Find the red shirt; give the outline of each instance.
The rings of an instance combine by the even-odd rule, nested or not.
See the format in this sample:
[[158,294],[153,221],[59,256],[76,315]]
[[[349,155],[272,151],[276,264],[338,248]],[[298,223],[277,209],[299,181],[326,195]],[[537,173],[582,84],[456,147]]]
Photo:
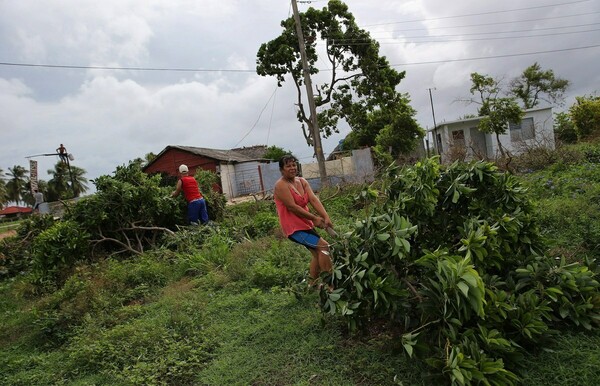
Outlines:
[[198,184],[194,177],[190,176],[181,177],[182,186],[182,190],[185,198],[188,203],[194,200],[199,199],[203,197],[199,190]]
[[[281,226],[285,235],[288,236],[299,230],[306,230],[313,229],[314,225],[312,221],[302,217],[300,217],[289,211],[287,207],[279,199],[275,199],[276,206]],[[307,205],[309,201],[308,197],[308,193],[305,189],[304,195],[301,195],[294,190],[290,185],[290,190],[294,199],[294,202],[308,212],[309,210]]]

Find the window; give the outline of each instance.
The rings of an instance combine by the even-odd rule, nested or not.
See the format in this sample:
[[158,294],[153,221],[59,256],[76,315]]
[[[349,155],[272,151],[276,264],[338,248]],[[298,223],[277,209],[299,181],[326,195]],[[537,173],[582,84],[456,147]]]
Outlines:
[[510,137],[512,142],[531,139],[535,138],[535,134],[533,118],[524,118],[521,122],[516,124],[514,123],[509,124]]
[[452,131],[452,135],[453,145],[456,146],[460,146],[464,147],[465,145],[465,138],[464,131],[462,130],[455,130],[457,131]]

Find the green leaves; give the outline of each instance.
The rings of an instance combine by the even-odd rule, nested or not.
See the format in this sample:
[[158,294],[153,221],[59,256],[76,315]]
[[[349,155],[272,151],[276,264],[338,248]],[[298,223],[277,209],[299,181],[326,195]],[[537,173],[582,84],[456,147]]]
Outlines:
[[479,162],[441,167],[436,159],[428,159],[409,167],[391,166],[386,170],[378,196],[369,198],[371,211],[334,247],[335,265],[332,281],[338,295],[323,297],[321,303],[325,312],[345,316],[351,328],[364,326],[374,319],[405,326],[399,342],[409,357],[426,354],[426,361],[439,370],[445,381],[457,385],[481,384],[496,385],[514,385],[519,378],[510,370],[521,357],[525,347],[548,340],[559,321],[590,329],[600,323],[600,304],[599,285],[592,271],[582,264],[555,260],[539,253],[544,249],[531,204],[524,189],[513,176],[502,173],[492,164]]

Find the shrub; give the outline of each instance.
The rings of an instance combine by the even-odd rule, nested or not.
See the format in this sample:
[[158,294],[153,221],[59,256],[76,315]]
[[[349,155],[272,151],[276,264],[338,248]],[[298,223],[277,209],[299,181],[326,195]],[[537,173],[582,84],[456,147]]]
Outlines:
[[31,245],[33,241],[39,234],[53,225],[55,221],[52,215],[39,215],[31,216],[20,223],[17,229],[17,236],[5,238],[0,240],[0,278],[13,277],[18,274],[28,272],[31,268],[32,263],[31,252]]
[[198,182],[200,190],[207,204],[208,215],[210,219],[217,221],[221,220],[223,217],[225,209],[226,199],[224,195],[215,189],[220,181],[219,177],[216,173],[206,170],[198,169],[194,177]]
[[571,106],[569,110],[572,120],[576,128],[579,138],[585,138],[591,136],[589,135],[600,133],[600,97],[594,96],[585,96],[581,97],[576,97],[576,103]]
[[324,277],[335,289],[321,289],[321,306],[323,311],[345,317],[353,330],[378,321],[387,321],[392,325],[404,325],[404,331],[398,339],[408,355],[422,357],[452,384],[486,383],[511,385],[517,383],[516,364],[525,347],[538,346],[550,338],[552,331],[559,323],[591,329],[600,323],[600,286],[586,265],[579,263],[569,264],[541,254],[545,247],[534,214],[535,208],[514,176],[501,172],[491,163],[453,164],[447,167],[440,166],[436,159],[428,159],[410,168],[390,167],[382,178],[382,189],[369,214],[359,221],[340,243],[333,245],[334,271]]
[[60,282],[66,278],[76,262],[86,259],[89,251],[89,234],[80,230],[80,225],[73,221],[59,221],[36,237],[33,243],[32,249],[33,253],[33,272],[38,281],[43,281],[47,280]]

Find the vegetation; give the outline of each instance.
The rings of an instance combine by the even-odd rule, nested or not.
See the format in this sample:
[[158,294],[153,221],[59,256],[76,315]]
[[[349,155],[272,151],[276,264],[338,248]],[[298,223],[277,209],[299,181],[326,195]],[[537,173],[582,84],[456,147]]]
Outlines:
[[83,193],[85,193],[88,189],[87,183],[88,181],[84,176],[86,172],[84,169],[72,165],[68,165],[64,162],[60,161],[55,164],[54,169],[48,169],[48,174],[52,176],[48,182],[46,201],[54,201],[76,197],[78,197]]
[[[379,145],[386,153],[391,145],[393,154],[414,149],[416,142],[425,135],[414,118],[415,112],[410,106],[408,96],[397,91],[398,86],[406,74],[395,70],[389,64],[386,58],[379,55],[379,45],[366,30],[359,28],[352,14],[344,3],[338,0],[331,0],[320,10],[310,8],[300,15],[306,46],[306,53],[310,74],[314,75],[320,72],[316,66],[319,56],[316,47],[318,43],[326,45],[326,55],[322,55],[330,63],[331,77],[325,82],[316,86],[317,92],[315,103],[318,110],[318,126],[325,138],[338,131],[338,121],[343,118],[353,131],[345,145],[348,149]],[[257,54],[257,73],[262,76],[275,76],[280,84],[284,82],[286,74],[290,74],[298,92],[298,111],[297,116],[308,144],[313,145],[313,125],[310,115],[302,103],[303,70],[294,18],[291,17],[281,22],[283,30],[280,36],[269,42],[262,44]]]
[[23,195],[26,191],[26,174],[29,171],[23,167],[15,164],[12,168],[9,168],[6,174],[9,178],[8,182],[6,184],[6,194],[9,201],[14,201],[18,205],[22,200]]
[[552,105],[560,104],[563,100],[563,95],[569,85],[569,81],[555,76],[553,70],[542,70],[540,64],[536,63],[526,68],[520,76],[513,79],[510,83],[510,94],[521,100],[524,109],[530,109],[535,107],[542,101],[546,102]]
[[[113,176],[96,179],[98,200],[83,199],[60,221],[41,215],[22,222],[17,236],[0,241],[0,385],[94,384],[99,385],[284,384],[375,384],[379,385],[480,384],[596,384],[600,375],[600,338],[596,332],[598,301],[597,267],[600,207],[595,200],[600,190],[600,146],[580,143],[568,152],[561,150],[543,170],[518,177],[498,172],[493,165],[482,163],[444,167],[432,159],[410,168],[391,168],[375,184],[319,191],[341,237],[331,238],[335,267],[333,290],[308,291],[305,280],[310,256],[304,248],[281,237],[273,201],[257,201],[224,208],[216,225],[204,227],[178,226],[182,202],[164,197],[173,189],[159,186],[160,176],[149,177],[140,172],[138,164],[119,167]],[[110,232],[112,238],[145,246],[143,251],[131,251],[114,241],[102,242],[91,255],[95,239]],[[136,226],[170,229],[146,233],[133,233]]]

